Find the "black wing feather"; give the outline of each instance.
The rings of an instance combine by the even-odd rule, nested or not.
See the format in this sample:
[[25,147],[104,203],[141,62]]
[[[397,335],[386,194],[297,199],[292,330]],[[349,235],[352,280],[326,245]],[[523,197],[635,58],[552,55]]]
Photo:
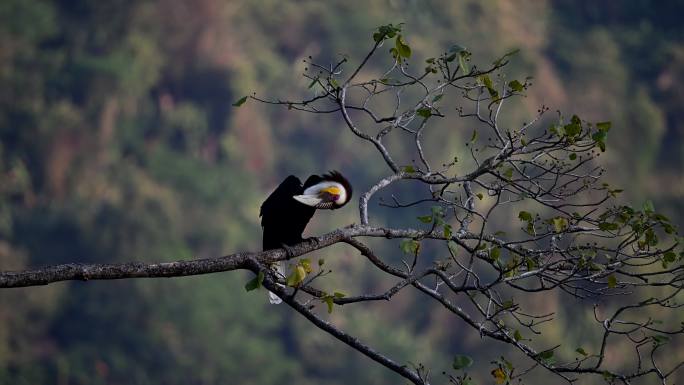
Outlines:
[[304,190],[300,180],[295,176],[289,175],[263,203],[260,210],[261,222],[263,229],[263,250],[281,248],[283,244],[289,245],[293,245],[302,241],[302,234],[309,221],[314,214],[316,209],[296,201],[292,196],[302,194]]

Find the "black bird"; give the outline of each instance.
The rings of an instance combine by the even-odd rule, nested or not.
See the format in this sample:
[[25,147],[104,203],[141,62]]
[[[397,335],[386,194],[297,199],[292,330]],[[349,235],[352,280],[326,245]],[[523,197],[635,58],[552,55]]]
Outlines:
[[[333,210],[343,206],[352,198],[352,187],[348,180],[337,171],[332,171],[323,175],[311,175],[303,185],[295,175],[289,175],[263,203],[260,210],[261,223],[263,230],[263,250],[285,248],[289,252],[288,247],[303,241],[302,234],[305,228],[317,209],[328,209]],[[280,299],[270,292],[271,303],[280,303]]]

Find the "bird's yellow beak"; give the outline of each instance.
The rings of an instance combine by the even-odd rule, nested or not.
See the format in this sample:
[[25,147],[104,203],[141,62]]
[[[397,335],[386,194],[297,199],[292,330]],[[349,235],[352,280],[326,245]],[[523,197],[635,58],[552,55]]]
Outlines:
[[335,186],[331,186],[320,190],[320,192],[324,192],[328,193],[332,195],[340,195],[341,192],[339,188]]

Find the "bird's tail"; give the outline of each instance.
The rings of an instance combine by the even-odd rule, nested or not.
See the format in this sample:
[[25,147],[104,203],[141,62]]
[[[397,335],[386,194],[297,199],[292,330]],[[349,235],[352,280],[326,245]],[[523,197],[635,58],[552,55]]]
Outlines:
[[[285,276],[285,267],[283,262],[277,262],[272,265],[272,268],[275,268],[278,274],[278,275]],[[277,304],[275,305],[282,303],[282,299],[279,297],[274,293],[269,291],[268,294],[269,298],[269,302],[272,304]],[[284,287],[284,285],[280,284],[276,284],[282,287]]]

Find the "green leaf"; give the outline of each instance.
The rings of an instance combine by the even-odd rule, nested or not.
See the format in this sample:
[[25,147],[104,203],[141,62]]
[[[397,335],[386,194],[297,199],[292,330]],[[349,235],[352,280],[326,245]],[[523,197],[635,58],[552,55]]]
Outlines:
[[422,117],[424,118],[428,118],[433,115],[430,108],[421,108],[416,111],[417,115]]
[[452,366],[455,370],[461,370],[470,367],[473,363],[473,359],[470,357],[466,355],[462,355],[458,354],[460,355],[456,355],[453,361]]
[[400,245],[400,249],[406,254],[412,254],[417,255],[419,251],[420,247],[420,243],[418,241],[411,239],[406,239],[401,241]]
[[655,212],[655,209],[652,201],[650,200],[648,200],[644,202],[643,207],[643,211],[647,213],[651,213]]
[[300,265],[297,265],[293,272],[288,276],[286,280],[286,284],[291,287],[295,287],[297,286],[303,282],[306,276],[306,271],[304,267]]
[[334,301],[332,296],[326,296],[322,298],[324,299],[323,300],[327,305],[327,311],[330,315],[332,313],[334,304]]
[[578,347],[575,351],[580,354],[584,356],[588,356],[588,354],[582,347]]
[[522,336],[520,332],[518,331],[520,330],[515,330],[514,334],[514,338],[516,342],[521,340],[522,338]]
[[393,38],[397,33],[401,31],[401,27],[403,23],[396,25],[390,24],[379,26],[377,32],[373,33],[373,38],[377,44],[378,43],[386,38]]
[[502,308],[505,309],[509,309],[514,307],[515,306],[515,302],[511,299],[510,299],[503,302],[502,303]]
[[604,132],[608,132],[610,129],[612,125],[613,124],[609,121],[605,121],[607,122],[602,122],[596,123],[596,125],[597,129]]
[[325,263],[325,262],[324,258],[320,258],[318,261],[318,263],[319,267],[324,265]]
[[599,229],[603,231],[610,231],[617,230],[619,227],[618,223],[602,222],[600,223],[599,224]]
[[554,355],[554,354],[553,350],[545,350],[547,351],[543,351],[537,354],[537,357],[541,360],[547,361],[552,359]]
[[478,134],[477,130],[474,130],[471,137],[470,141],[471,143],[475,141],[477,139],[478,135]]
[[490,252],[490,256],[492,260],[496,260],[495,261],[499,259],[501,254],[501,249],[498,247],[494,247]]
[[443,229],[443,233],[445,238],[451,238],[452,234],[452,226],[448,224],[444,224]]
[[481,75],[479,78],[482,83],[487,89],[489,93],[491,98],[495,100],[498,99],[499,93],[498,95],[498,91],[494,88],[493,83],[491,79],[488,75]]
[[311,273],[312,271],[311,263],[310,259],[306,258],[302,258],[301,260],[300,258],[299,265],[302,267],[306,273]]
[[676,261],[677,257],[677,256],[674,252],[670,251],[669,251],[665,253],[663,257],[664,261],[668,262],[672,262]]
[[344,297],[347,295],[345,294],[344,293],[335,291],[333,294],[334,298],[335,298],[339,299]]
[[406,165],[408,166],[404,166],[400,169],[403,169],[401,170],[407,173],[415,173],[417,172],[414,166],[410,165]]
[[609,288],[615,288],[617,285],[617,279],[614,275],[610,275],[607,279],[607,283]]
[[566,125],[562,128],[564,128],[565,135],[571,138],[573,138],[581,134],[581,125],[572,123],[567,125]]
[[577,159],[577,155],[576,153],[572,153],[569,155],[569,159],[571,160],[575,160]]
[[502,64],[507,58],[516,54],[520,51],[519,49],[515,49],[508,52],[498,59],[493,62],[494,66],[498,66]]
[[410,58],[411,54],[411,49],[403,40],[402,34],[398,34],[396,39],[395,42],[395,47],[398,54],[398,55],[407,59]]
[[256,277],[255,277],[244,285],[245,289],[247,292],[257,289],[261,287],[265,277],[264,273],[261,271],[259,271]]
[[483,199],[483,194],[481,193],[477,193],[476,195],[480,201],[481,200]]
[[432,215],[435,216],[443,217],[444,215],[444,209],[440,206],[432,206],[431,209]]
[[529,222],[533,220],[532,214],[531,214],[528,212],[524,211],[520,211],[518,217],[520,220]]
[[664,335],[653,335],[651,337],[656,345],[662,345],[668,342],[670,338],[668,336]]
[[614,381],[615,377],[615,375],[606,370],[602,372],[602,377],[603,375],[604,380],[611,382]]
[[432,100],[433,104],[434,103],[440,100],[443,96],[443,94],[439,94],[435,96]]
[[425,216],[418,216],[417,219],[422,222],[425,223],[430,223],[434,220],[433,219],[432,215],[427,215]]
[[504,171],[503,175],[505,179],[510,181],[512,179],[513,175],[513,168],[509,167]]
[[562,217],[557,217],[552,219],[552,224],[556,233],[559,233],[567,229],[568,225],[568,220]]
[[592,135],[592,138],[597,144],[603,153],[606,149],[605,139],[606,140],[607,135],[605,131],[598,131]]
[[468,74],[470,71],[467,61],[467,60],[470,55],[470,53],[466,51],[462,51],[457,55],[458,57],[458,63],[463,72],[463,74]]
[[245,103],[248,97],[249,96],[244,96],[232,104],[232,106],[237,107],[239,107]]
[[518,92],[522,92],[524,89],[524,85],[517,80],[512,80],[514,81],[509,82],[508,86],[513,90]]

